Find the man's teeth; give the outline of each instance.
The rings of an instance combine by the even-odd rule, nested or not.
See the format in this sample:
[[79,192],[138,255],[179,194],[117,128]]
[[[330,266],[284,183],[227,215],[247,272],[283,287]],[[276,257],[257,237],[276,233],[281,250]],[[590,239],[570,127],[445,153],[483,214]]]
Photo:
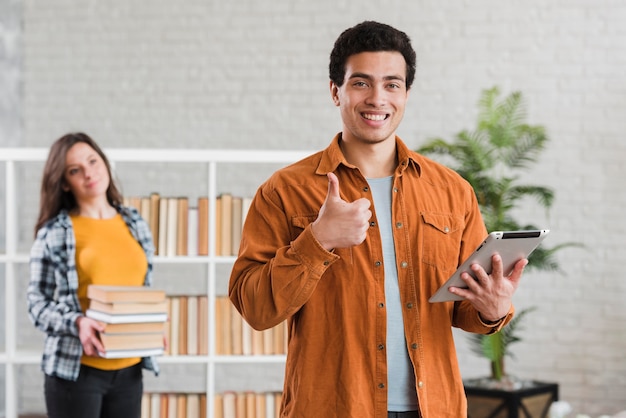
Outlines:
[[381,121],[385,119],[386,117],[386,115],[372,114],[363,114],[363,117],[369,120],[377,121]]

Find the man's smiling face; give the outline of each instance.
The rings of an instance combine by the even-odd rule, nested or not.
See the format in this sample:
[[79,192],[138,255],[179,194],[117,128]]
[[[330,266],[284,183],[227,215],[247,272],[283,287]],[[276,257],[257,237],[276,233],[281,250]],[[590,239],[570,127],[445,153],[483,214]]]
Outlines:
[[391,138],[395,141],[395,132],[403,117],[408,95],[408,91],[406,87],[406,63],[400,52],[381,51],[379,52],[364,52],[350,56],[346,62],[345,80],[342,86],[338,86],[331,81],[330,86],[333,100],[340,108],[343,125],[342,140],[348,142],[357,141],[363,143],[375,144]]

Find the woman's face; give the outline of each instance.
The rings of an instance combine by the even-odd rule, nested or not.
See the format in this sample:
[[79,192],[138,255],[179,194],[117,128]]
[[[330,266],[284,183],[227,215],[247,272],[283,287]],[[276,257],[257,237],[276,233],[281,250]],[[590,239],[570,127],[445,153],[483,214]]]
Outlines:
[[75,198],[79,206],[84,203],[91,202],[101,199],[106,199],[106,192],[110,183],[110,179],[106,165],[104,161],[96,151],[87,144],[83,142],[78,142],[71,147],[66,154],[66,158],[64,176],[65,183],[63,187],[65,191],[71,191]]

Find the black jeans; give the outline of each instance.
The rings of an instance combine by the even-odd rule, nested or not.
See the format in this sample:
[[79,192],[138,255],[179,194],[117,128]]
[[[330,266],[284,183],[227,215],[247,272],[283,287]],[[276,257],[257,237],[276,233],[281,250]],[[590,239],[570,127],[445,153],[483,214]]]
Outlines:
[[140,418],[141,412],[141,399],[143,391],[143,384],[141,363],[121,370],[107,371],[81,365],[79,377],[76,382],[46,375],[44,386],[46,405],[49,418]]
[[388,418],[420,418],[420,416],[419,411],[412,411],[396,412],[388,411]]

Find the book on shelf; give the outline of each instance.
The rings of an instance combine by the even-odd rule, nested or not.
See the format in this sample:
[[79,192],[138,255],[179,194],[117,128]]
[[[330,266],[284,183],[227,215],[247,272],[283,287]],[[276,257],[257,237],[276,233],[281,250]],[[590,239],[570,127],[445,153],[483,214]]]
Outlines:
[[176,256],[188,256],[188,227],[189,205],[188,198],[184,197],[176,197],[177,207],[176,236]]
[[178,209],[178,205],[177,198],[171,197],[167,199],[167,224],[166,251],[165,256],[176,256],[177,238],[177,231]]
[[160,348],[132,349],[122,350],[112,350],[103,352],[99,352],[99,356],[105,358],[113,359],[114,358],[125,358],[138,357],[159,356],[163,355],[164,351],[162,347]]
[[132,350],[158,348],[164,348],[163,333],[142,333],[136,334],[132,333],[114,334],[100,333],[100,339],[104,347],[105,351],[122,350]]
[[182,296],[178,298],[179,300],[179,310],[178,343],[178,353],[181,355],[187,355],[188,353],[187,343],[188,323],[188,299],[186,296]]
[[205,417],[205,415],[201,415],[200,408],[200,395],[196,393],[190,393],[186,395],[186,413],[185,418],[192,418]]
[[208,355],[208,345],[209,323],[209,317],[208,319],[209,311],[208,296],[204,295],[198,297],[198,355]]
[[[150,215],[148,219],[146,219],[149,225],[153,237],[153,241],[155,244],[155,248],[158,244],[159,240],[159,220],[160,198],[160,194],[156,192],[152,192],[149,197],[150,203]],[[158,255],[158,247],[156,252]]]
[[198,256],[198,207],[189,207],[188,211],[187,230],[187,256]]
[[160,313],[167,313],[167,305],[166,301],[144,303],[140,302],[103,302],[94,299],[90,299],[89,304],[89,309],[103,313],[116,314],[137,314]]
[[177,405],[175,418],[186,418],[187,413],[187,395],[181,393],[177,395]]
[[148,393],[144,392],[142,395],[141,402],[141,411],[140,418],[151,418],[150,415],[150,409],[151,395]]
[[169,352],[172,355],[179,355],[179,331],[180,321],[179,317],[180,313],[180,297],[175,296],[170,298],[170,317]]
[[173,393],[169,393],[165,396],[167,396],[167,405],[168,409],[167,414],[167,418],[177,418],[177,408],[178,398],[177,394]]
[[217,219],[220,221],[218,226],[220,233],[220,252],[216,255],[227,256],[231,255],[232,245],[232,204],[233,196],[228,193],[224,193],[217,197],[220,209],[219,211],[220,217]]
[[104,303],[125,302],[137,302],[148,303],[161,302],[165,300],[166,294],[164,290],[141,286],[118,286],[96,285],[88,285],[87,293],[87,297],[92,300],[96,300]]
[[209,232],[208,228],[209,214],[209,204],[208,197],[199,197],[197,207],[198,205],[198,214],[197,245],[197,255],[208,255]]
[[[230,310],[230,332],[231,346],[231,350],[229,354],[236,355],[243,355],[242,339],[243,324],[242,324],[243,320],[241,316],[238,312],[235,307],[232,303],[228,303]],[[227,298],[228,302],[231,301]]]
[[232,198],[232,205],[231,228],[231,244],[230,255],[237,255],[239,251],[242,233],[242,220],[243,202],[243,198],[234,196]]
[[155,244],[158,243],[157,248],[157,254],[160,256],[165,256],[167,253],[167,222],[168,216],[167,212],[168,208],[168,199],[162,196],[159,200],[159,216],[158,227],[159,231],[158,236],[158,241],[154,240]]
[[112,314],[89,309],[87,309],[86,316],[103,322],[114,324],[145,322],[163,322],[167,320],[167,313],[156,313],[134,314]]
[[187,296],[187,331],[186,335],[187,339],[187,355],[198,355],[198,313],[199,315],[198,306],[198,296]]
[[148,197],[141,197],[140,200],[140,208],[139,212],[141,216],[148,224],[149,225],[151,206],[150,198]]
[[159,393],[151,393],[150,396],[150,410],[149,417],[152,418],[160,418],[161,397]]

